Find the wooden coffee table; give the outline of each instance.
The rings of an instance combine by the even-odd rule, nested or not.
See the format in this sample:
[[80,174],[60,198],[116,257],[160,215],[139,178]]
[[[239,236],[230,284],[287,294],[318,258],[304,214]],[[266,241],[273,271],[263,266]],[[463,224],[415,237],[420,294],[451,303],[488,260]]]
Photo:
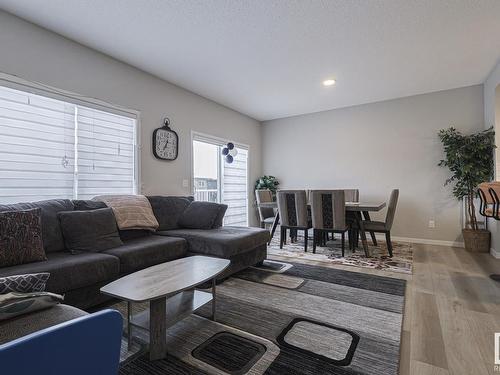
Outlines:
[[[189,315],[211,301],[212,305],[212,319],[216,321],[216,277],[226,269],[230,264],[229,260],[203,256],[192,256],[153,266],[123,277],[101,288],[101,292],[127,302],[127,330],[129,348],[132,340],[132,326],[149,331],[149,338],[150,360],[165,358],[167,352],[166,343],[166,329]],[[149,309],[132,316],[131,308],[131,302],[149,302]],[[212,279],[212,292],[209,293],[193,289],[197,286]]]

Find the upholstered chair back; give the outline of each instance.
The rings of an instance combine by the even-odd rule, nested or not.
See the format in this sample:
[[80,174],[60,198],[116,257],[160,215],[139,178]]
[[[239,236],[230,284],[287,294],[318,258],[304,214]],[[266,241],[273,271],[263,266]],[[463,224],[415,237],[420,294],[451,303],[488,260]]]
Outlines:
[[[255,195],[257,204],[271,202],[273,201],[272,197],[272,193],[271,191],[266,189],[267,190],[255,190]],[[269,207],[258,207],[259,217],[261,222],[270,217],[274,217],[274,212],[273,208]]]
[[345,194],[344,190],[311,190],[310,193],[312,221],[314,229],[335,230],[344,230],[346,226],[345,199]]
[[345,199],[346,202],[359,202],[359,189],[344,189]]
[[277,193],[277,200],[280,217],[281,225],[287,227],[299,227],[304,228],[308,227],[308,219],[307,198],[305,190],[279,190]]
[[386,230],[391,230],[393,223],[395,215],[399,194],[399,189],[393,189],[391,193],[389,201],[388,208],[386,216]]

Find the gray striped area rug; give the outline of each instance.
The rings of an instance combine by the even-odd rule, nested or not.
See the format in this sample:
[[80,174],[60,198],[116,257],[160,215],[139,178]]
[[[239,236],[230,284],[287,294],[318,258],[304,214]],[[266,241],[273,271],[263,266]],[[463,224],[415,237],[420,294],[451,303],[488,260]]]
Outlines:
[[[300,375],[337,374],[396,375],[398,371],[403,308],[406,284],[405,280],[295,263],[283,264],[273,261],[266,261],[263,267],[253,267],[243,271],[222,283],[217,289],[217,322],[210,321],[211,309],[210,304],[168,329],[167,338],[169,352],[165,359],[151,362],[146,355],[129,356],[121,365],[120,375],[165,374],[229,374],[233,375],[254,374],[292,374]],[[136,342],[147,341],[142,332],[134,332]],[[114,306],[124,312],[125,305],[121,303]],[[137,305],[134,309],[139,310],[145,306]]]

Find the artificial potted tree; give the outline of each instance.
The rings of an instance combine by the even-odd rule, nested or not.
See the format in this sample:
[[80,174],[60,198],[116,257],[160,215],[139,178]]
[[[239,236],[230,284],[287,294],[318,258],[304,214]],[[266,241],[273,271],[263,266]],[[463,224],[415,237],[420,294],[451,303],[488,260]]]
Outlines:
[[477,187],[480,183],[493,180],[494,164],[495,134],[492,128],[466,136],[452,127],[440,130],[439,136],[444,148],[445,158],[439,162],[438,166],[447,167],[451,172],[451,177],[446,180],[445,185],[453,183],[453,195],[459,200],[464,202],[466,222],[462,232],[466,250],[474,252],[490,252],[490,232],[486,229],[479,229],[474,200],[477,196]]
[[278,180],[273,176],[264,175],[257,180],[256,179],[255,186],[255,190],[264,190],[266,189],[271,191],[273,198],[275,200],[277,188],[279,184]]

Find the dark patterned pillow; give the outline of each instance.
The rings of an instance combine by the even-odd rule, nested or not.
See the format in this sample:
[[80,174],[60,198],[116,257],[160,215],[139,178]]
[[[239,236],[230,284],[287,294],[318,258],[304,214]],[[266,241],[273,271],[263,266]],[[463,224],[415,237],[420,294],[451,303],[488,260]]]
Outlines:
[[38,273],[36,274],[32,274],[16,275],[4,277],[0,277],[0,294],[3,294],[11,292],[29,293],[30,292],[41,292],[45,291],[46,284],[50,276],[50,273]]
[[63,296],[47,292],[23,293],[16,293],[12,292],[6,294],[0,295],[0,321],[13,318],[17,316],[44,309],[51,307],[63,302]]
[[41,223],[41,208],[36,208],[31,210],[21,211],[12,211],[0,212],[0,267],[4,267],[39,261],[47,260],[43,247]]

